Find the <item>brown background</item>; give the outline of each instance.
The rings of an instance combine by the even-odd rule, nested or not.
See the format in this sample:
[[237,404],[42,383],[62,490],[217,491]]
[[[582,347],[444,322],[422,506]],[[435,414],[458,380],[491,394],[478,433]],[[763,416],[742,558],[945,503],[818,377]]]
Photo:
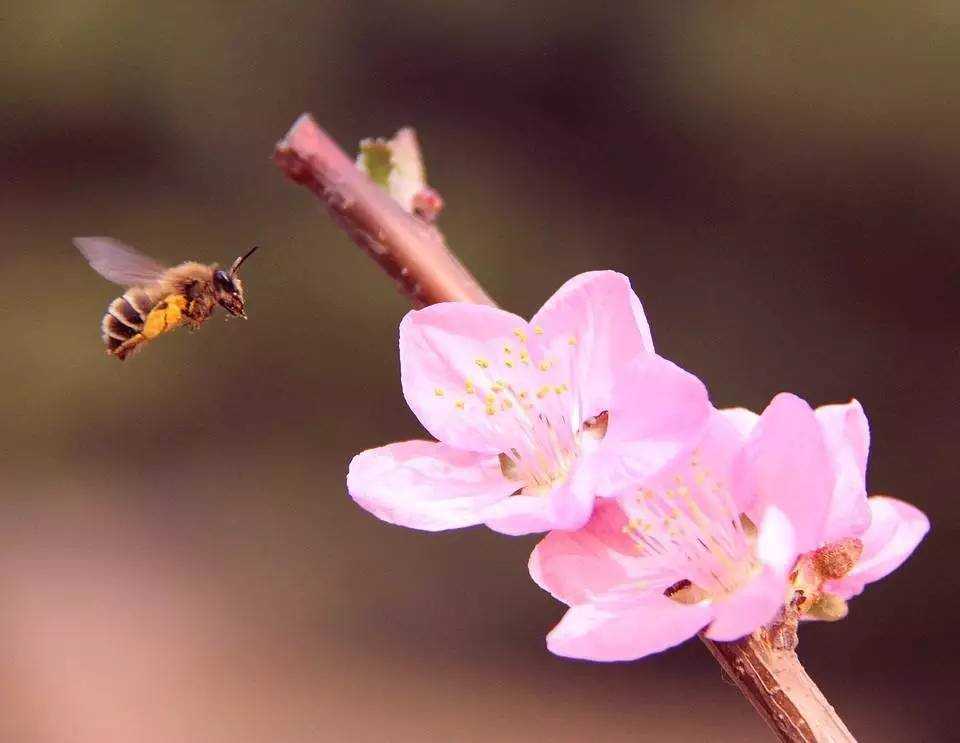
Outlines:
[[[399,393],[395,329],[406,307],[384,278],[268,160],[273,143],[302,110],[310,110],[343,144],[415,124],[425,145],[431,179],[448,200],[441,222],[451,244],[504,306],[530,314],[566,277],[605,266],[629,273],[646,307],[660,351],[706,379],[716,404],[761,407],[779,390],[793,390],[816,404],[859,397],[873,422],[870,489],[911,500],[930,514],[934,530],[907,566],[856,601],[846,622],[805,628],[800,652],[861,740],[944,740],[956,698],[958,353],[960,178],[960,10],[948,3],[804,3],[782,10],[765,3],[483,4],[418,3],[53,2],[8,3],[0,27],[0,235],[2,366],[0,554],[0,740],[12,742],[422,740],[767,740],[765,731],[697,642],[636,664],[594,665],[552,658],[542,640],[563,609],[529,582],[524,563],[534,538],[509,539],[478,529],[432,536],[383,525],[354,506],[343,490],[346,464],[360,449],[422,434]],[[250,318],[168,338],[123,366],[103,356],[97,322],[116,290],[89,270],[68,242],[74,234],[114,234],[171,263],[188,258],[228,261],[256,241],[267,247],[246,269]]]

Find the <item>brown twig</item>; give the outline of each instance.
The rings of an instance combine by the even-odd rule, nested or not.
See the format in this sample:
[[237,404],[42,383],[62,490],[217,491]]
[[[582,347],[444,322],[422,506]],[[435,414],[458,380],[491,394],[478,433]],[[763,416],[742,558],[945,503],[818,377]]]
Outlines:
[[458,301],[494,305],[493,301],[447,247],[440,232],[430,224],[407,213],[382,189],[372,182],[317,124],[309,114],[304,114],[296,121],[287,134],[276,146],[274,159],[291,179],[310,188],[326,206],[334,219],[362,249],[366,251],[412,300],[418,306],[445,301]]
[[[274,159],[291,179],[309,187],[327,207],[336,221],[419,305],[443,301],[460,301],[494,305],[493,301],[451,253],[438,230],[404,211],[387,193],[374,184],[307,114],[300,117],[276,148]],[[781,741],[793,743],[856,743],[849,731],[803,668],[793,650],[775,649],[764,630],[734,642],[715,642],[700,636],[720,665]]]

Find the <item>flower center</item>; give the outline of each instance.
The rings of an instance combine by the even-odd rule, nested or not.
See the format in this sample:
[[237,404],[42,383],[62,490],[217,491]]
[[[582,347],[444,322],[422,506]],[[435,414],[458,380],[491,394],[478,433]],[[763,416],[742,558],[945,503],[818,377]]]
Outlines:
[[566,425],[554,426],[548,417],[542,414],[530,420],[531,428],[515,441],[515,445],[499,455],[501,469],[505,477],[522,483],[521,491],[526,495],[544,494],[565,480],[577,459],[585,450],[589,451],[605,436],[610,415],[605,411],[599,415],[584,420],[578,431],[574,432]]
[[606,432],[606,413],[586,418],[597,411],[584,410],[577,383],[576,358],[577,337],[568,333],[549,333],[539,325],[515,328],[511,337],[488,343],[488,355],[470,359],[471,372],[463,381],[463,394],[448,394],[448,390],[436,387],[435,394],[440,404],[452,404],[460,416],[482,416],[485,428],[497,436],[501,469],[506,477],[518,482],[518,489],[529,494],[545,493],[566,479],[579,456],[597,442]]
[[639,489],[635,497],[626,504],[629,520],[622,531],[634,541],[637,551],[646,561],[642,582],[645,588],[653,585],[663,588],[666,595],[682,603],[695,603],[706,598],[722,598],[731,594],[747,582],[760,568],[754,554],[756,527],[738,512],[725,483],[716,478],[699,460],[696,451],[685,471],[674,475],[669,487]]

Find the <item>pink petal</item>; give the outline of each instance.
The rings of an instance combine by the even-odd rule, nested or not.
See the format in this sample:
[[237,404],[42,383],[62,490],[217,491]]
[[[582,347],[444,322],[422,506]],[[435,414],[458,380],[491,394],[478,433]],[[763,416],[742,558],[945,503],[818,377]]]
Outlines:
[[538,585],[559,600],[569,605],[587,602],[617,587],[637,579],[636,571],[638,566],[636,544],[622,531],[627,519],[616,500],[604,500],[597,505],[588,524],[578,531],[553,531],[540,541],[533,551],[528,564],[531,576]]
[[683,605],[657,593],[632,599],[623,598],[574,606],[568,610],[560,622],[547,637],[547,648],[556,655],[599,661],[624,661],[633,660],[661,651],[678,644],[693,636],[711,620],[711,608],[707,604]]
[[[487,414],[483,396],[493,376],[502,374],[503,348],[516,340],[514,330],[527,331],[527,322],[515,315],[492,307],[462,303],[439,303],[421,310],[408,312],[401,323],[399,338],[402,387],[408,404],[425,428],[437,439],[457,448],[473,451],[496,453],[504,450],[500,418]],[[473,392],[468,394],[468,381]]]
[[589,417],[609,408],[613,388],[615,370],[640,353],[653,353],[653,345],[648,324],[641,305],[626,276],[612,271],[596,271],[581,274],[567,281],[544,305],[530,322],[538,334],[539,352],[546,358],[563,358],[572,353],[574,367],[572,377],[581,397],[584,414]]
[[882,578],[900,566],[912,553],[929,529],[929,521],[925,514],[910,504],[886,496],[873,496],[868,499],[871,515],[870,526],[860,537],[865,547],[861,558],[850,573],[842,579],[831,581],[827,586],[827,590],[844,598],[850,598],[859,594],[867,584]]
[[693,375],[659,356],[649,354],[639,357],[619,368],[614,400],[610,406],[608,430],[595,457],[583,465],[592,471],[597,495],[605,496],[651,477],[693,449],[702,437],[713,412],[705,386]]
[[833,460],[837,477],[823,541],[827,543],[863,532],[870,524],[870,512],[865,484],[866,469],[870,438],[868,421],[859,402],[852,400],[849,404],[821,406],[814,412],[823,432],[828,450]]
[[509,497],[518,485],[503,477],[497,457],[457,450],[441,443],[424,441],[405,441],[366,451],[354,457],[349,468],[347,483],[349,493],[359,505],[386,522],[431,531],[462,527],[484,522],[488,506]]
[[742,459],[738,464],[735,482],[735,490],[745,489],[746,495],[740,495],[741,502],[753,502],[751,515],[762,514],[768,506],[776,506],[787,516],[794,528],[797,552],[807,552],[820,546],[835,483],[832,461],[825,445],[823,433],[809,405],[794,395],[783,393],[776,396],[764,411],[744,448]]
[[713,607],[715,618],[706,633],[709,638],[718,641],[731,641],[751,633],[772,620],[785,603],[788,586],[786,576],[770,566],[766,566],[747,584],[728,597],[714,602]]
[[718,411],[731,423],[744,439],[749,436],[759,419],[759,415],[746,408],[740,407],[722,409]]
[[574,530],[584,526],[590,517],[595,500],[590,482],[574,476],[566,482],[559,484],[548,492],[533,494],[522,493],[501,501],[490,507],[486,513],[486,525],[494,530],[509,535],[531,534],[553,530]]
[[761,563],[772,568],[779,574],[786,575],[794,566],[799,555],[796,549],[796,543],[794,529],[786,515],[778,507],[772,506],[767,508],[759,525],[755,553]]

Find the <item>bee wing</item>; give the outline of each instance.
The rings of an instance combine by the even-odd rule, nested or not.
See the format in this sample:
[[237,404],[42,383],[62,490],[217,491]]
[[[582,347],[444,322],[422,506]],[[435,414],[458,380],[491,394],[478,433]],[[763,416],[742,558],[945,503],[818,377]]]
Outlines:
[[163,265],[137,251],[133,248],[117,240],[107,237],[76,237],[73,241],[76,248],[82,253],[93,269],[107,279],[123,286],[143,286],[157,281],[166,269]]

